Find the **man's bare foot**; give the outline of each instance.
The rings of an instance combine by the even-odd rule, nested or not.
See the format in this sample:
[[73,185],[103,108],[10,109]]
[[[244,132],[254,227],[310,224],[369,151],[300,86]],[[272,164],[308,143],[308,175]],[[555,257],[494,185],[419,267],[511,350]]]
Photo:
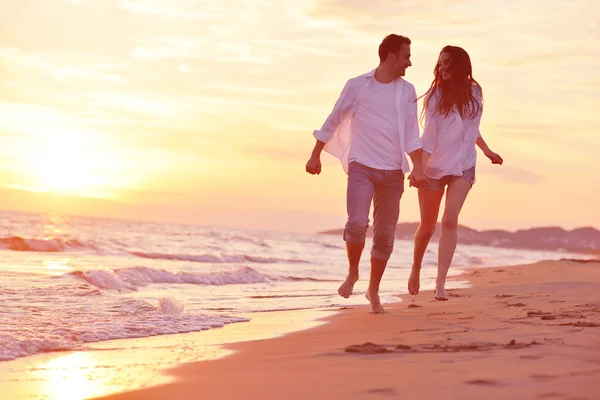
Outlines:
[[359,277],[358,276],[348,275],[345,280],[339,288],[338,293],[341,297],[348,298],[352,295],[353,291],[354,284],[355,284]]
[[443,285],[439,286],[436,285],[436,287],[434,291],[435,299],[435,300],[442,301],[447,301],[448,299],[445,289]]
[[414,266],[412,267],[408,282],[408,290],[411,295],[416,295],[419,293],[420,285],[420,268],[415,270]]
[[380,298],[378,294],[379,293],[372,293],[369,289],[366,294],[366,298],[369,300],[370,304],[370,309],[371,313],[384,313],[385,311],[382,305],[381,306]]

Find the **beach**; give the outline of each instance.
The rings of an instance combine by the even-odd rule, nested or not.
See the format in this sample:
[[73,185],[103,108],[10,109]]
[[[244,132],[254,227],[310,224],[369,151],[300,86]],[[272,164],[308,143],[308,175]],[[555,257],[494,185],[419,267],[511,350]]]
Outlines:
[[384,315],[371,315],[365,306],[351,307],[326,318],[326,323],[313,328],[271,339],[245,342],[226,346],[234,353],[223,358],[183,365],[170,371],[174,382],[137,391],[109,396],[105,400],[218,398],[227,399],[366,399],[389,398],[426,399],[438,397],[457,399],[544,399],[600,399],[600,261],[544,261],[529,265],[473,270],[458,278],[467,278],[471,287],[452,290],[448,302],[433,301],[432,291],[425,291],[414,297],[403,294],[401,302],[388,306]]
[[[536,304],[540,301],[564,301],[569,289],[583,294],[578,282],[598,282],[595,263],[564,262],[559,259],[591,259],[592,255],[459,244],[447,284],[451,297],[447,303],[432,302],[437,258],[434,244],[424,256],[420,293],[417,297],[406,296],[413,241],[398,239],[381,286],[382,301],[389,312],[382,316],[369,315],[365,295],[370,260],[363,256],[354,295],[345,300],[335,293],[348,267],[340,236],[232,229],[108,219],[51,217],[38,214],[7,213],[0,237],[0,305],[0,384],[3,388],[2,399],[35,400],[81,400],[122,393],[139,398],[190,398],[187,389],[213,397],[222,391],[227,398],[279,397],[278,391],[313,378],[303,370],[309,369],[318,375],[307,396],[339,396],[328,392],[346,387],[349,398],[376,395],[394,396],[409,388],[391,385],[383,378],[393,371],[392,382],[414,370],[401,371],[404,365],[420,365],[423,372],[439,371],[440,379],[463,365],[462,358],[488,357],[515,339],[510,349],[535,340],[542,344],[514,350],[524,352],[550,348],[544,339],[567,336],[569,327],[553,327],[560,323],[584,323],[571,328],[594,334],[598,328],[584,324],[595,321],[594,290],[569,303]],[[498,382],[484,387],[502,393],[506,378],[475,377]],[[464,378],[450,374],[447,381],[462,387]],[[445,360],[444,348],[461,358]],[[413,346],[385,354],[395,345]],[[499,324],[498,331],[482,329],[488,324]],[[536,333],[541,326],[558,332]],[[553,319],[538,312],[559,313]],[[371,367],[375,376],[363,381]],[[378,346],[350,347],[371,342]]]

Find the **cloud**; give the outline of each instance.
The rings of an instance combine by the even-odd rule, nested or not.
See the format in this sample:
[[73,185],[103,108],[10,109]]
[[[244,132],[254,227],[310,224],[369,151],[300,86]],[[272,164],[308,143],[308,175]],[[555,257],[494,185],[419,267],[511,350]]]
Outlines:
[[500,68],[512,68],[521,70],[525,67],[538,67],[550,64],[552,68],[558,68],[565,64],[596,64],[600,66],[600,61],[598,57],[600,53],[595,54],[588,48],[580,45],[576,47],[570,46],[563,43],[543,52],[533,52],[519,57],[511,58],[504,60],[497,66]]
[[380,32],[392,22],[396,25],[410,25],[414,22],[421,25],[432,26],[443,22],[444,28],[455,27],[472,27],[486,23],[480,19],[471,16],[467,13],[453,12],[455,7],[468,3],[468,0],[434,0],[427,1],[409,0],[401,1],[373,0],[366,2],[362,0],[319,0],[310,15],[316,18],[331,19],[341,19],[357,30],[372,32]]
[[180,18],[194,20],[216,20],[228,12],[224,7],[217,6],[218,2],[212,2],[214,4],[205,4],[211,1],[206,1],[201,4],[197,1],[181,0],[171,0],[167,1],[151,0],[121,0],[116,4],[121,8],[136,13],[153,15],[170,19],[176,19]]
[[498,131],[501,135],[513,139],[525,137],[532,139],[541,139],[545,140],[552,139],[564,139],[566,131],[570,138],[584,138],[591,134],[589,124],[578,124],[578,121],[571,121],[561,124],[550,124],[543,121],[517,124],[510,123],[498,124],[494,126],[494,130]]
[[161,36],[153,38],[153,43],[136,47],[131,55],[135,58],[150,59],[189,59],[202,58],[207,56],[202,51],[202,46],[208,43],[208,38],[184,37]]
[[538,185],[543,182],[543,177],[534,171],[528,169],[507,165],[498,166],[496,165],[489,165],[487,163],[477,167],[479,172],[484,174],[497,175],[503,179],[512,182],[533,185]]
[[108,58],[82,54],[73,54],[57,52],[26,52],[13,48],[7,48],[0,50],[0,58],[3,62],[5,73],[11,76],[24,78],[33,77],[39,80],[41,74],[56,81],[81,83],[83,81],[88,84],[107,86],[111,85],[126,86],[127,82],[120,73],[127,70],[116,61]]

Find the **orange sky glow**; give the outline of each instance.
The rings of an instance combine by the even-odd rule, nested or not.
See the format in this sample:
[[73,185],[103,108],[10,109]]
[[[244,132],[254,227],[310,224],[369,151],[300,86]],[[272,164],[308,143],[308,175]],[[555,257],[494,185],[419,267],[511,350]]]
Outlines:
[[[441,0],[392,2],[385,0],[309,0],[303,1],[249,0],[14,0],[0,4],[0,209],[195,223],[203,225],[310,232],[344,226],[346,176],[335,158],[323,154],[324,172],[316,178],[303,171],[314,142],[311,132],[323,123],[347,79],[377,66],[377,46],[385,35],[394,32],[412,38],[412,64],[405,75],[421,95],[428,89],[439,50],[446,44],[462,46],[471,54],[475,76],[484,89],[485,109],[480,131],[492,149],[504,157],[504,166],[492,166],[480,153],[477,182],[463,211],[461,223],[477,228],[515,229],[541,225],[600,226],[598,162],[600,114],[600,4],[596,1]],[[409,189],[402,199],[400,221],[418,221],[417,191]]]

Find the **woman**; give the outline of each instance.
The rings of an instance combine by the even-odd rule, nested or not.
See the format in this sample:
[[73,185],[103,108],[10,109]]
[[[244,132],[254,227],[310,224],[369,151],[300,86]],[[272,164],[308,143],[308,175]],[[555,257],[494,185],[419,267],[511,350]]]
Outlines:
[[434,73],[435,77],[429,89],[424,96],[423,113],[425,117],[425,126],[422,136],[422,165],[429,182],[418,190],[421,220],[414,239],[414,260],[408,286],[409,292],[414,295],[419,292],[421,263],[428,244],[435,230],[441,201],[447,185],[444,213],[442,219],[438,258],[438,268],[435,292],[435,299],[443,301],[448,300],[445,289],[445,280],[456,248],[458,219],[462,207],[471,188],[475,181],[476,144],[494,164],[502,164],[503,160],[500,156],[489,149],[479,132],[479,128],[483,106],[482,89],[472,75],[472,68],[469,54],[461,47],[447,46],[442,49]]

